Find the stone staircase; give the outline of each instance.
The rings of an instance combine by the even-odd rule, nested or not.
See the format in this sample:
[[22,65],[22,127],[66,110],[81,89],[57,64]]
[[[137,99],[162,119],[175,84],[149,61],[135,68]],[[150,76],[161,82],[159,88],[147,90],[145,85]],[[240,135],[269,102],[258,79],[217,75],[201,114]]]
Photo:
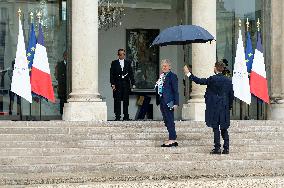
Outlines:
[[213,136],[212,130],[206,127],[204,122],[182,121],[176,122],[179,147],[175,148],[161,148],[162,141],[167,138],[167,132],[162,122],[153,121],[109,122],[65,122],[61,121],[31,122],[0,121],[0,186],[17,186],[68,183],[82,183],[123,182],[130,181],[134,183],[138,181],[175,180],[187,181],[199,178],[207,178],[212,179],[216,178],[277,177],[284,177],[284,123],[279,121],[233,121],[229,130],[231,142],[230,155],[210,155],[209,152],[212,148]]

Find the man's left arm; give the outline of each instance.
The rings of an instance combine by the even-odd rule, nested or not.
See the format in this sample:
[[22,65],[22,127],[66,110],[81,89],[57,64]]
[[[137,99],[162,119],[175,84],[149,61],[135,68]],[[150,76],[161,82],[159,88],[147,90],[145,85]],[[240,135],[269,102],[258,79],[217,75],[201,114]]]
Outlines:
[[129,76],[131,83],[132,86],[135,86],[135,81],[133,72],[132,68],[131,63],[132,62],[128,61],[129,70],[128,74],[129,72]]
[[231,109],[233,105],[234,95],[233,86],[232,82],[230,82],[230,86],[229,89],[230,87],[229,96],[229,101],[230,109]]

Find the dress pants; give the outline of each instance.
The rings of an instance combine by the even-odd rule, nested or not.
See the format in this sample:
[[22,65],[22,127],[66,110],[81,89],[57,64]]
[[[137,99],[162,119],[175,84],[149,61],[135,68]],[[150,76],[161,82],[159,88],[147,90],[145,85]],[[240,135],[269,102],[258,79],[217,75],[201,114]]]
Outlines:
[[[214,146],[216,150],[219,150],[221,148],[220,139],[220,131],[219,127],[217,128],[213,128],[214,136]],[[229,150],[229,137],[228,130],[226,129],[221,129],[221,135],[224,141],[224,143],[223,147],[225,150]]]
[[160,108],[163,118],[164,122],[169,134],[169,140],[176,140],[177,137],[176,134],[174,119],[174,110],[170,110],[163,98],[164,97],[161,97],[160,104]]
[[115,112],[116,119],[120,119],[121,115],[121,101],[123,101],[123,113],[124,115],[123,119],[129,119],[128,109],[129,103],[129,88],[127,87],[122,87],[120,92],[120,96],[119,96],[115,98],[114,99],[114,114]]
[[59,98],[60,100],[60,113],[62,116],[63,112],[64,105],[67,101],[67,98],[65,97],[61,97]]
[[21,97],[18,95],[10,91],[9,94],[10,101],[9,106],[9,115],[12,115],[13,109],[14,99],[16,95],[17,103],[17,115],[21,115]]

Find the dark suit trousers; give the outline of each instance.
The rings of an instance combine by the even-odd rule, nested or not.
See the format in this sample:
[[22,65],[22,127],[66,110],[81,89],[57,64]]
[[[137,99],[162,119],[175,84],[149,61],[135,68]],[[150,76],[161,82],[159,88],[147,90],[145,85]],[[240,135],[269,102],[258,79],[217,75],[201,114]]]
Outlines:
[[163,118],[165,125],[167,128],[169,135],[169,140],[176,140],[177,137],[176,134],[174,119],[174,111],[169,109],[166,103],[163,98],[164,97],[161,97],[160,104],[160,108]]
[[64,104],[67,103],[67,97],[66,96],[64,97],[59,97],[60,101],[60,113],[62,116],[63,112]]
[[10,101],[9,106],[9,112],[10,116],[12,114],[14,101],[15,96],[16,96],[17,102],[17,115],[21,115],[21,97],[18,95],[10,91],[9,94]]
[[[219,126],[218,128],[214,128],[213,130],[214,134],[214,146],[216,150],[217,148],[217,150],[221,148],[220,139],[220,131]],[[221,129],[221,135],[224,141],[224,143],[223,148],[225,149],[229,149],[229,137],[228,130],[226,129]]]
[[123,101],[123,109],[124,119],[129,119],[128,109],[129,103],[129,90],[128,92],[129,88],[127,87],[122,87],[120,92],[120,96],[116,97],[115,99],[114,97],[114,111],[116,118],[120,118],[121,114],[121,101]]

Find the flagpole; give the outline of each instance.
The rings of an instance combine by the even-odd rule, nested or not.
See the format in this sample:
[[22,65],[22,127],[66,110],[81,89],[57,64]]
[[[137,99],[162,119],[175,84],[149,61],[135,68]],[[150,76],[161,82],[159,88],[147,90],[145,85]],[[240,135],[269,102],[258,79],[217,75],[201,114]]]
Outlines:
[[[40,11],[37,13],[39,28],[40,26],[41,21],[41,17],[42,15]],[[39,119],[41,120],[42,116],[41,118],[41,105],[42,99],[41,101],[42,97],[40,95],[39,97],[40,106],[39,113],[39,117],[40,115]]]
[[[235,11],[233,11],[232,27],[232,36],[231,40],[232,42],[231,55],[232,53],[231,58],[232,65],[231,63],[232,77],[233,75],[234,65],[233,61],[234,63],[234,58],[233,58],[236,51],[235,48],[235,37],[236,33],[235,28],[236,30],[235,23],[236,16],[235,15]],[[232,109],[232,114],[233,116],[237,115],[236,111],[238,110],[235,110],[236,108],[236,103],[237,105],[236,99],[234,96],[234,101]]]
[[39,119],[42,120],[41,117],[42,119],[41,112],[41,108],[42,108],[41,104],[42,106],[41,101],[42,101],[41,98],[43,97],[39,97],[40,103],[40,115],[39,113],[40,117]]
[[42,15],[40,11],[39,11],[37,14],[39,25],[41,21],[41,17]]
[[246,25],[247,27],[247,31],[249,31],[249,22],[247,17]]
[[[248,120],[250,116],[250,111],[248,103],[247,106],[247,108]],[[249,24],[248,17],[246,23],[247,32],[249,32]],[[250,77],[250,73],[248,73],[249,79]],[[247,44],[246,43],[246,45],[247,45]]]
[[19,22],[21,19],[21,12],[22,12],[20,8],[19,7],[18,12]]
[[260,22],[259,17],[257,23],[257,29],[259,33],[260,30]]
[[[242,105],[243,103],[241,99],[240,101],[240,119],[242,119],[242,112],[243,114],[242,110],[243,112]],[[242,27],[241,22],[241,21],[239,18],[239,30],[241,30],[241,25]]]
[[33,16],[33,12],[30,13],[31,22],[30,22],[32,25],[34,17]]
[[[22,107],[21,102],[21,96],[20,99],[20,104],[19,104],[20,106],[19,111],[20,109],[19,115],[20,113],[20,120],[22,120],[22,110],[21,105]],[[20,8],[19,7],[18,12],[19,22],[21,22],[21,14],[22,12]],[[16,95],[17,101],[18,99],[17,95],[18,97],[17,93]],[[18,101],[16,102],[18,103]],[[18,104],[16,105],[18,106]]]
[[[29,113],[30,117],[30,121],[32,118],[32,103],[30,103],[30,115]],[[33,12],[31,12],[30,15],[31,22],[29,23],[32,24],[33,22]],[[32,100],[33,100],[33,99],[32,98]]]
[[[259,100],[257,96],[257,120],[259,120]],[[260,29],[260,22],[258,17],[257,26],[257,30],[259,33]],[[261,107],[262,107],[262,106],[261,105]]]

